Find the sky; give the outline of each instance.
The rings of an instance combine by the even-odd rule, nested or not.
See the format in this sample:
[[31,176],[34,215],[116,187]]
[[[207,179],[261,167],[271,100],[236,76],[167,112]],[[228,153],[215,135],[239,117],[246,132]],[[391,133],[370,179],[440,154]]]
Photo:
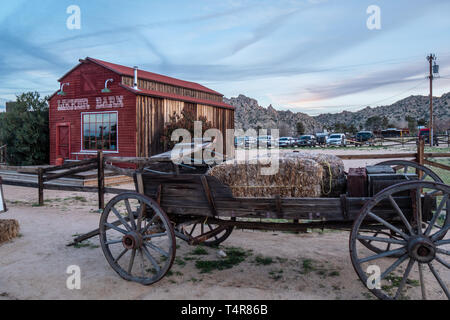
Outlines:
[[[23,1],[2,1],[0,16],[0,106],[22,92],[37,91],[46,96],[60,88],[57,79],[77,64],[80,58],[90,57],[117,63],[200,83],[231,97],[241,94],[257,99],[260,105],[316,115],[322,113],[359,110],[367,106],[387,105],[411,95],[428,95],[429,86],[427,79],[428,63],[425,57],[430,53],[436,54],[441,76],[434,81],[434,95],[438,96],[450,91],[450,0],[388,0],[384,1],[368,0],[161,0],[120,1],[114,0],[59,0]],[[373,13],[367,9],[374,4],[379,8],[379,29],[368,29],[367,20],[372,21]],[[79,29],[69,28],[73,12],[66,12],[73,4],[80,9]]]

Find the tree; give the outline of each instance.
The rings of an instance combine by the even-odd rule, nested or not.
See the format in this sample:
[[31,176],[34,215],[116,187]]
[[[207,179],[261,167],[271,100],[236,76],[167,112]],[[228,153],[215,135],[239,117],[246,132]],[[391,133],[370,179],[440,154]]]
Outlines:
[[296,127],[297,136],[298,135],[304,135],[305,133],[305,127],[303,123],[304,122],[297,122]]
[[417,132],[417,128],[418,124],[415,118],[414,118],[410,116],[406,116],[405,119],[407,121],[408,125],[408,127],[410,134],[415,135]]
[[48,108],[47,98],[41,98],[39,92],[26,92],[17,97],[15,105],[8,112],[4,113],[0,119],[0,141],[7,145],[7,153],[8,163],[12,165],[36,165],[47,164],[49,161],[49,137]]
[[193,139],[194,135],[194,121],[201,121],[202,123],[202,134],[209,129],[213,127],[210,121],[207,121],[207,117],[201,116],[197,120],[194,111],[186,109],[181,112],[181,115],[174,112],[172,116],[169,117],[169,122],[165,126],[162,134],[160,138],[162,143],[164,144],[164,150],[172,149],[177,142],[171,140],[172,134],[176,129],[185,129],[189,131]]
[[387,117],[383,116],[384,117],[376,116],[372,116],[367,119],[365,125],[366,128],[372,130],[372,131],[385,129],[386,128],[389,126],[389,121]]

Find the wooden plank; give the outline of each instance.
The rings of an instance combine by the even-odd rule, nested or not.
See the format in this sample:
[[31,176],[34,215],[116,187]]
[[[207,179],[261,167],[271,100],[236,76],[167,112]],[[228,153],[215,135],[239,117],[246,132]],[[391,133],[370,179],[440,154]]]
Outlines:
[[393,154],[362,154],[342,155],[335,155],[338,157],[342,159],[343,160],[349,160],[370,159],[380,159],[401,158],[414,158],[416,157],[416,153],[397,153]]
[[424,164],[425,164],[436,167],[442,169],[450,171],[450,166],[436,162],[427,160],[428,159],[424,159]]
[[43,180],[46,182],[49,181],[61,178],[70,176],[75,174],[92,170],[97,168],[98,165],[95,163],[76,168],[63,172],[55,174],[51,174],[44,176]]
[[46,168],[43,169],[44,174],[45,173],[53,171],[57,171],[62,170],[73,168],[97,162],[97,160],[94,156],[94,158],[80,161],[72,162],[59,166],[54,166]]
[[97,171],[98,175],[98,185],[97,183],[98,189],[98,197],[99,209],[105,209],[104,196],[105,181],[104,176],[104,160],[103,153],[102,151],[98,151],[97,159],[98,161],[97,167],[98,167]]

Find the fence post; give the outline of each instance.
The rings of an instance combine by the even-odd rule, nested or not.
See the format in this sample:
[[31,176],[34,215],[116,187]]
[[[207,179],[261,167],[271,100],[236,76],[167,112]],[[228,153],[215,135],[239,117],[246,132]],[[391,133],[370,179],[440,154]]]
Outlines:
[[38,168],[38,199],[39,206],[43,206],[44,204],[44,197],[43,192],[44,188],[43,173],[43,168]]
[[[421,165],[424,165],[424,144],[425,146],[424,139],[420,137],[417,147],[416,162]],[[418,175],[419,179],[423,178],[422,177],[423,172],[419,170],[415,170]]]
[[98,151],[97,157],[98,163],[98,193],[99,209],[104,209],[104,181],[104,162],[103,153],[102,151]]

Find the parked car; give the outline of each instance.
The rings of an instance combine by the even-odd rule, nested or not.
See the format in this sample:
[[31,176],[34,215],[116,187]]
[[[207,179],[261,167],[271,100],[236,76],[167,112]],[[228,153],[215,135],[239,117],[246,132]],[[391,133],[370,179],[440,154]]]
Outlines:
[[275,145],[275,143],[273,140],[271,135],[266,135],[268,136],[258,136],[257,140],[257,144],[258,148],[262,148],[266,147],[269,148],[273,145]]
[[343,146],[345,147],[347,143],[345,134],[341,133],[332,133],[327,140],[327,145],[332,146]]
[[302,147],[315,147],[317,142],[316,139],[317,138],[313,135],[302,135],[297,141],[297,146]]
[[326,145],[328,137],[328,134],[326,133],[316,133],[316,141],[318,145]]
[[[355,139],[356,141],[364,144],[366,143],[370,145],[374,144],[373,143],[374,136],[373,132],[369,131],[360,131],[356,133]],[[359,145],[361,145],[360,143]],[[358,144],[357,145],[358,147]]]
[[289,147],[294,146],[295,142],[295,139],[292,137],[280,137],[278,140],[278,146],[281,147]]
[[[423,128],[419,130],[418,137],[420,139],[424,139],[425,144],[429,144],[430,142],[430,129],[428,128]],[[437,135],[433,134],[433,145],[435,146],[439,146]]]
[[249,136],[246,136],[242,137],[235,137],[235,147],[238,148],[249,148],[256,147],[257,143],[257,141],[255,137]]

